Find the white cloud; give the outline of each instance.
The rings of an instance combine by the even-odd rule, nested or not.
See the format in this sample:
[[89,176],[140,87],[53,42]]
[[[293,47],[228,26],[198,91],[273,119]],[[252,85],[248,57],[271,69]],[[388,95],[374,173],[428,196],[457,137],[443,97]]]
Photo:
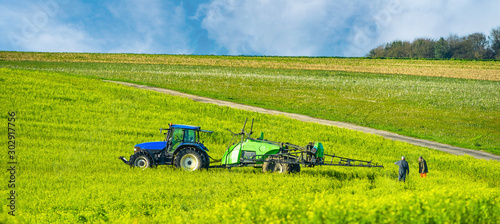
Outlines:
[[70,24],[67,24],[57,18],[64,3],[63,1],[50,0],[41,2],[38,4],[18,4],[6,5],[1,9],[0,16],[0,27],[4,30],[5,34],[0,36],[0,41],[4,47],[4,50],[37,51],[66,52],[95,52],[100,50],[97,43],[92,39],[88,33]]
[[190,3],[185,8],[181,2],[153,0],[149,1],[132,0],[97,2],[57,0],[21,0],[4,3],[0,9],[0,50],[79,52],[104,52],[189,54],[194,52],[198,53],[264,55],[301,56],[363,56],[378,45],[398,39],[411,41],[419,37],[437,38],[451,34],[465,35],[475,32],[481,32],[488,35],[492,28],[500,25],[500,1],[475,0],[445,0],[441,1],[425,0],[416,1],[402,0],[308,0],[212,0],[208,3],[200,5],[194,16],[187,17],[195,13],[196,3]]
[[[101,9],[96,3],[85,3],[61,0],[29,1],[5,4],[0,10],[0,32],[4,32],[0,37],[0,50],[33,51],[68,52],[100,52],[151,53],[190,54],[193,50],[189,43],[189,36],[190,30],[185,27],[186,16],[182,5],[175,5],[162,1],[150,1],[146,3],[139,0],[119,1],[109,4],[107,9]],[[76,11],[78,15],[72,14]]]
[[59,52],[97,52],[101,51],[98,41],[94,40],[84,31],[65,25],[58,25],[56,26],[46,27],[35,33],[33,37],[16,36],[18,42],[19,50],[30,51]]
[[424,0],[418,1],[413,1],[393,0],[398,9],[397,11],[391,11],[391,4],[387,4],[383,7],[377,10],[372,10],[373,19],[372,24],[376,31],[370,35],[370,32],[366,25],[360,24],[358,35],[368,37],[366,42],[360,42],[363,44],[357,44],[353,42],[352,48],[358,47],[357,50],[366,54],[369,50],[379,45],[396,40],[402,40],[413,41],[414,39],[423,37],[428,38],[437,39],[441,37],[446,37],[451,34],[456,34],[462,36],[477,32],[484,33],[487,37],[492,29],[500,24],[500,13],[497,12],[500,7],[500,1],[475,1],[471,0],[443,1]]
[[202,19],[202,27],[208,31],[209,37],[228,50],[229,54],[253,54],[276,55],[316,55],[324,53],[323,46],[332,41],[341,41],[346,35],[342,29],[346,29],[346,24],[353,14],[357,6],[355,1],[342,1],[316,0],[312,1],[288,0],[246,0],[242,1],[224,0],[215,0],[199,9],[196,17]]
[[193,50],[189,43],[189,36],[190,30],[186,28],[186,16],[182,5],[175,5],[162,1],[148,1],[146,5],[144,1],[138,0],[123,1],[116,2],[108,6],[109,10],[118,23],[124,23],[125,35],[121,33],[114,37],[117,42],[119,42],[117,47],[110,49],[111,52],[148,53],[190,54]]
[[297,55],[310,56],[332,55],[337,56],[364,56],[371,49],[381,44],[399,39],[410,40],[421,37],[438,38],[453,33],[464,35],[476,32],[482,32],[488,35],[491,28],[500,25],[499,1],[475,1],[471,0],[445,1],[422,0],[422,1],[392,0],[360,1],[362,0],[342,1],[314,0],[310,1],[290,0],[214,0],[209,4],[202,6],[195,17],[202,20],[202,28],[207,30],[209,37],[231,54]]
[[395,14],[387,27],[383,29],[380,38],[381,41],[388,41],[398,39],[412,40],[418,37],[424,37],[437,38],[454,33],[462,36],[476,32],[481,32],[489,36],[490,30],[496,26],[500,25],[500,14],[498,11],[500,8],[500,1],[474,1],[470,0],[452,1],[437,1],[427,0],[425,1],[401,1],[403,11],[399,14]]

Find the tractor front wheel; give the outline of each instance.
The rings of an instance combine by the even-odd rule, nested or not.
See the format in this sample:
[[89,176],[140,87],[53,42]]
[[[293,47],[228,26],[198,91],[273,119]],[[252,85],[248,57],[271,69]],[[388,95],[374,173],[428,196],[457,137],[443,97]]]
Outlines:
[[146,154],[142,152],[143,153],[137,153],[133,155],[132,156],[130,159],[131,165],[136,167],[143,168],[147,168],[152,166],[152,162],[149,156],[149,155]]
[[175,160],[175,164],[177,168],[182,167],[184,170],[189,171],[194,171],[207,166],[206,161],[203,154],[199,152],[192,148],[187,148],[182,150],[176,155]]

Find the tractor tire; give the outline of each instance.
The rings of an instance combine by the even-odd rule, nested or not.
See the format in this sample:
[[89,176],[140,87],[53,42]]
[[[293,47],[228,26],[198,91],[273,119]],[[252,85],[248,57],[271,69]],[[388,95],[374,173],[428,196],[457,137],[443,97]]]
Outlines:
[[203,167],[201,168],[205,169],[208,169],[210,165],[210,158],[206,152],[204,152],[203,155],[205,159],[205,162]]
[[285,173],[291,173],[300,172],[300,165],[298,164],[294,164],[280,163],[273,161],[272,160],[268,158],[264,163],[262,168],[264,173],[268,172]]
[[274,172],[279,173],[289,173],[290,171],[290,164],[282,163],[276,163],[275,169]]
[[274,161],[273,161],[269,158],[267,158],[263,164],[262,169],[263,173],[264,173],[271,172],[269,173],[275,172],[276,167],[277,163]]
[[277,163],[275,168],[274,172],[281,173],[299,173],[300,171],[300,165],[298,164],[293,164],[281,163]]
[[196,149],[192,148],[185,148],[180,151],[175,157],[175,166],[178,168],[182,168],[187,171],[193,171],[198,170],[204,168],[208,166],[206,161],[207,161],[204,154],[197,151]]
[[150,167],[152,167],[152,161],[149,155],[143,152],[138,152],[140,153],[133,154],[130,159],[130,165],[134,167],[138,167],[144,169]]
[[295,173],[299,173],[301,169],[300,166],[300,164],[290,164],[291,167],[290,172]]

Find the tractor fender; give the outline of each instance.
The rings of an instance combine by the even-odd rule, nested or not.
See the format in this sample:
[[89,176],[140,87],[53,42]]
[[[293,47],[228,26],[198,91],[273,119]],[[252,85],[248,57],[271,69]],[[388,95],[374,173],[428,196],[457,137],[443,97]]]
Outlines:
[[201,152],[205,152],[205,150],[199,145],[201,144],[189,143],[181,143],[175,150],[173,153],[173,155],[175,155],[180,151],[186,147],[192,147]]

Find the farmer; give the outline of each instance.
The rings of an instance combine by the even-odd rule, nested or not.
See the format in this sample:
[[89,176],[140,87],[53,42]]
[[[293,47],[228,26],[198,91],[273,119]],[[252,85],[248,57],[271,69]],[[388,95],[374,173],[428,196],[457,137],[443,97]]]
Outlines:
[[399,174],[398,179],[400,182],[402,179],[404,183],[405,181],[406,175],[409,174],[409,166],[407,162],[406,163],[405,158],[406,157],[402,156],[401,160],[400,160],[394,163],[397,165],[399,165]]
[[421,177],[426,178],[426,174],[428,173],[428,168],[426,162],[421,155],[419,158],[419,172]]

